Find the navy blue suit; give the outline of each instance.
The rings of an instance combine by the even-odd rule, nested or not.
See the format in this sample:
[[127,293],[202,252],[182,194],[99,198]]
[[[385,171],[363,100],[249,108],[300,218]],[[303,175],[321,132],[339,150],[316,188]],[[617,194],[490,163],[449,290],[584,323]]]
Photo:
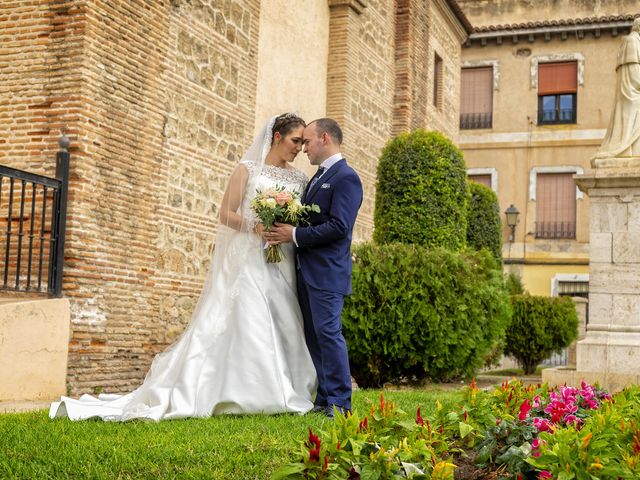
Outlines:
[[298,293],[304,319],[306,341],[318,375],[319,384],[316,405],[337,405],[347,409],[351,409],[351,383],[347,348],[342,332],[341,316],[344,296],[351,293],[351,274],[352,270],[351,251],[352,230],[363,198],[362,185],[357,173],[342,159],[327,170],[313,186],[304,192],[302,200],[306,204],[318,204],[321,213],[310,213],[308,225],[296,227]]

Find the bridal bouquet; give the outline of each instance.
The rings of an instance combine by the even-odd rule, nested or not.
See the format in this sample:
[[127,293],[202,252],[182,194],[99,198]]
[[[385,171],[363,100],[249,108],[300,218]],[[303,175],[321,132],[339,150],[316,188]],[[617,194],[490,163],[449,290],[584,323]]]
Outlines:
[[[263,224],[266,230],[270,230],[275,223],[287,223],[292,225],[296,225],[303,221],[305,216],[309,212],[321,212],[317,204],[308,205],[303,205],[300,200],[300,193],[294,190],[290,191],[283,187],[276,186],[274,188],[265,191],[257,190],[257,195],[251,200],[251,206],[254,212]],[[268,263],[276,263],[285,258],[280,245],[269,245],[267,249],[267,254],[266,258]]]

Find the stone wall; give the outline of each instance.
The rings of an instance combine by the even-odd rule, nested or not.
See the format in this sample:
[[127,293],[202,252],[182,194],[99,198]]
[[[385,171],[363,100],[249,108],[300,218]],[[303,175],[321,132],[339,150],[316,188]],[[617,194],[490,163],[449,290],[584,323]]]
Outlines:
[[[465,40],[466,35],[462,27],[456,20],[444,0],[433,0],[430,4],[429,20],[430,30],[428,49],[428,66],[427,75],[424,81],[428,93],[425,99],[426,111],[425,127],[429,130],[436,130],[443,133],[457,143],[459,124],[460,80],[461,44]],[[434,58],[436,54],[442,59],[442,98],[440,106],[436,106],[432,100],[434,88]]]

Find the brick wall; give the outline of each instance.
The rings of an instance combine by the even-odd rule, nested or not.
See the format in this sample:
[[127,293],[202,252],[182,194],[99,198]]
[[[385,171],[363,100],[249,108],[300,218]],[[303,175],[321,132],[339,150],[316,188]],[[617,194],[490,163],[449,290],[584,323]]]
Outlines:
[[327,114],[342,125],[344,133],[344,153],[351,165],[355,167],[362,179],[365,201],[361,207],[354,233],[355,241],[369,239],[373,228],[376,165],[382,148],[391,136],[394,86],[394,40],[395,18],[394,0],[371,0],[366,2],[366,8],[360,9],[360,3],[353,0],[335,0],[330,2],[331,8],[327,94]]
[[69,386],[72,394],[99,389],[127,391],[140,383],[154,354],[173,341],[187,323],[203,282],[215,236],[216,211],[229,173],[253,133],[259,1],[150,1],[113,2],[96,0],[84,2],[3,2],[0,8],[0,85],[0,159],[3,164],[53,174],[56,141],[63,126],[71,140],[72,165],[64,285],[64,294],[70,298],[72,310],[72,336],[69,349]]

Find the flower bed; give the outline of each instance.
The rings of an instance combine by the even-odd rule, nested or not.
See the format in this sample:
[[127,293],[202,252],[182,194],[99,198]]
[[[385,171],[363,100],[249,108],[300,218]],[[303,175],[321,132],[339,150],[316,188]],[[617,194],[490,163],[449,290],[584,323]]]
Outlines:
[[640,478],[640,387],[634,387],[617,394],[614,399],[607,393],[593,386],[583,383],[580,388],[537,386],[526,386],[517,381],[505,383],[491,392],[479,390],[473,382],[465,391],[464,401],[455,408],[446,408],[436,402],[435,412],[430,416],[423,415],[418,405],[415,415],[403,412],[381,395],[379,403],[364,415],[337,416],[329,431],[314,433],[310,428],[306,440],[301,442],[296,455],[297,461],[284,465],[274,474],[273,479],[379,479],[402,478],[427,479],[601,479]]

